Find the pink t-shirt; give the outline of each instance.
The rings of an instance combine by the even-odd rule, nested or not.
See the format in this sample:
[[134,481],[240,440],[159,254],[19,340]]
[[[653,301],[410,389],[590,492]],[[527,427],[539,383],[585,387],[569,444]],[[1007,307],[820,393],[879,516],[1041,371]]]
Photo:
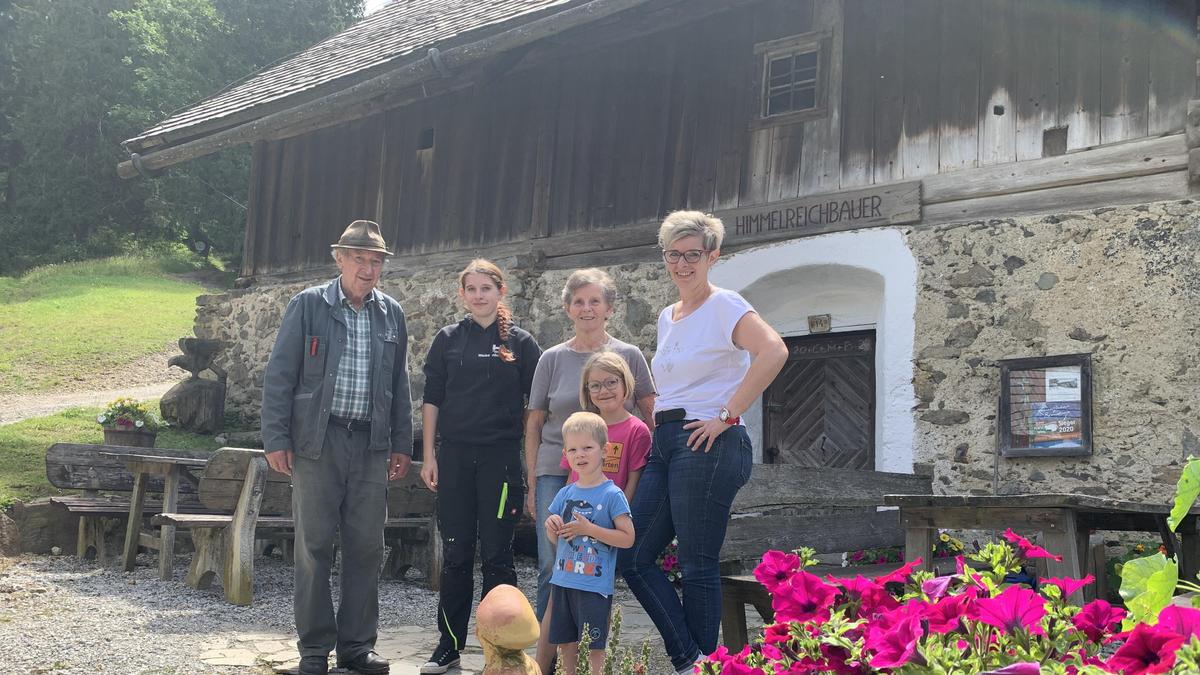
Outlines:
[[[651,438],[649,430],[645,423],[631,414],[625,421],[607,426],[607,432],[609,441],[606,446],[602,472],[620,488],[624,490],[631,472],[641,470],[646,466],[651,446]],[[574,482],[579,478],[575,471],[569,471],[568,483]],[[561,468],[570,469],[567,460],[564,455],[560,464]]]

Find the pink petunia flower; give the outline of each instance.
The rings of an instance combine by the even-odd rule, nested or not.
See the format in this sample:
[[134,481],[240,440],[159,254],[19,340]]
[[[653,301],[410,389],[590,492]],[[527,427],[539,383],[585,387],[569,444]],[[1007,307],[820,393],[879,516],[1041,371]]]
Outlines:
[[944,597],[937,602],[926,605],[922,617],[926,620],[929,633],[944,634],[958,630],[960,626],[960,619],[967,615],[977,596],[977,590],[973,588],[967,588],[962,593],[952,596]]
[[1007,588],[996,597],[976,599],[970,611],[970,618],[1006,631],[1025,629],[1034,634],[1043,635],[1044,631],[1041,626],[1041,620],[1045,615],[1046,598],[1030,589],[1015,585]]
[[1003,537],[1010,543],[1018,547],[1018,551],[1020,556],[1027,559],[1042,558],[1052,559],[1061,562],[1064,558],[1060,555],[1053,554],[1040,547],[1033,544],[1027,539],[1018,535],[1010,528],[1005,531]]
[[800,570],[800,558],[794,554],[774,550],[764,553],[761,563],[754,569],[754,576],[770,593],[774,594],[778,588],[786,582],[791,575]]
[[1080,612],[1072,618],[1073,625],[1086,636],[1092,642],[1099,643],[1119,628],[1126,614],[1124,609],[1114,607],[1109,603],[1101,599],[1097,599],[1083,606]]
[[828,619],[830,608],[838,594],[837,589],[823,582],[819,577],[802,570],[792,575],[786,582],[778,585],[772,596],[772,606],[776,613],[776,621],[797,621],[802,622],[816,619],[821,620]]
[[909,577],[916,568],[923,563],[923,559],[919,557],[913,561],[905,564],[893,572],[875,578],[875,582],[880,585],[884,585],[888,583],[906,583]]
[[1078,590],[1094,582],[1096,578],[1090,574],[1081,579],[1074,579],[1069,577],[1059,578],[1046,578],[1042,580],[1043,583],[1052,584],[1060,588],[1064,597],[1069,596]]
[[1160,611],[1158,618],[1158,626],[1168,629],[1186,638],[1190,638],[1200,634],[1200,610],[1192,608],[1169,605]]
[[872,626],[868,629],[865,645],[866,649],[873,653],[870,662],[871,667],[878,669],[889,668],[898,668],[914,660],[914,657],[918,657],[917,644],[922,634],[919,617],[909,616],[894,625],[885,628],[881,626]]
[[922,592],[927,596],[934,600],[942,598],[948,592],[949,586],[952,580],[952,576],[942,576],[922,582]]
[[1174,667],[1176,650],[1188,639],[1171,630],[1158,626],[1150,626],[1146,624],[1137,624],[1124,643],[1104,665],[1111,671],[1131,675],[1166,673]]
[[784,622],[769,625],[764,627],[764,643],[769,644],[786,643],[791,639],[789,623]]
[[888,593],[884,587],[875,581],[859,575],[852,579],[835,579],[829,576],[826,580],[843,588],[848,599],[859,601],[858,616],[869,617],[879,611],[885,611],[897,608],[899,604],[892,595]]
[[1035,662],[1021,662],[1008,665],[998,669],[984,672],[979,675],[1040,675],[1041,671],[1040,663]]

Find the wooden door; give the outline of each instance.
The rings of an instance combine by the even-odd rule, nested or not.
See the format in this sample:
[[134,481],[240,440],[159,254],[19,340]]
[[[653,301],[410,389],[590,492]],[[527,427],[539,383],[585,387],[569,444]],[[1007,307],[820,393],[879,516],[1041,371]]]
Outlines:
[[875,370],[874,366],[875,334],[874,330],[785,338],[789,351],[789,357],[783,369],[764,394],[764,461],[770,463],[786,463],[804,466],[875,470],[874,430]]

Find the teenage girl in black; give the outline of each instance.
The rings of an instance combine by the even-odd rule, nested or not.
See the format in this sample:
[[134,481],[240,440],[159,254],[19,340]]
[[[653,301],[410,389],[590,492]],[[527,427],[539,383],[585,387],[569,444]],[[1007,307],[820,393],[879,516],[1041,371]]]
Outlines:
[[[459,663],[459,654],[465,642],[473,595],[473,571],[476,536],[480,545],[482,576],[481,598],[497,584],[516,584],[512,546],[514,527],[521,514],[524,498],[521,441],[526,400],[541,351],[533,336],[513,323],[511,312],[502,301],[507,292],[503,272],[491,262],[477,258],[460,273],[458,294],[469,314],[458,323],[440,329],[433,341],[424,366],[425,382],[422,412],[425,455],[421,476],[428,487],[439,494],[437,509],[443,547],[438,623],[441,642],[420,672],[439,675]],[[435,432],[441,444],[435,447]]]

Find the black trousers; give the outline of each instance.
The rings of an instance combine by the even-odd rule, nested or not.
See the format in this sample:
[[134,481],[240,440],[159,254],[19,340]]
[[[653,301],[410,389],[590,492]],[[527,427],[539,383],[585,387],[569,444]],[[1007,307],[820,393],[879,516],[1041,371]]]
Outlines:
[[477,538],[479,545],[482,579],[481,598],[498,584],[516,584],[512,545],[515,526],[524,505],[524,490],[519,441],[514,440],[501,445],[468,445],[443,441],[437,452],[438,470],[437,516],[443,544],[443,562],[438,614],[441,647],[461,650],[465,644],[474,591],[473,574]]

